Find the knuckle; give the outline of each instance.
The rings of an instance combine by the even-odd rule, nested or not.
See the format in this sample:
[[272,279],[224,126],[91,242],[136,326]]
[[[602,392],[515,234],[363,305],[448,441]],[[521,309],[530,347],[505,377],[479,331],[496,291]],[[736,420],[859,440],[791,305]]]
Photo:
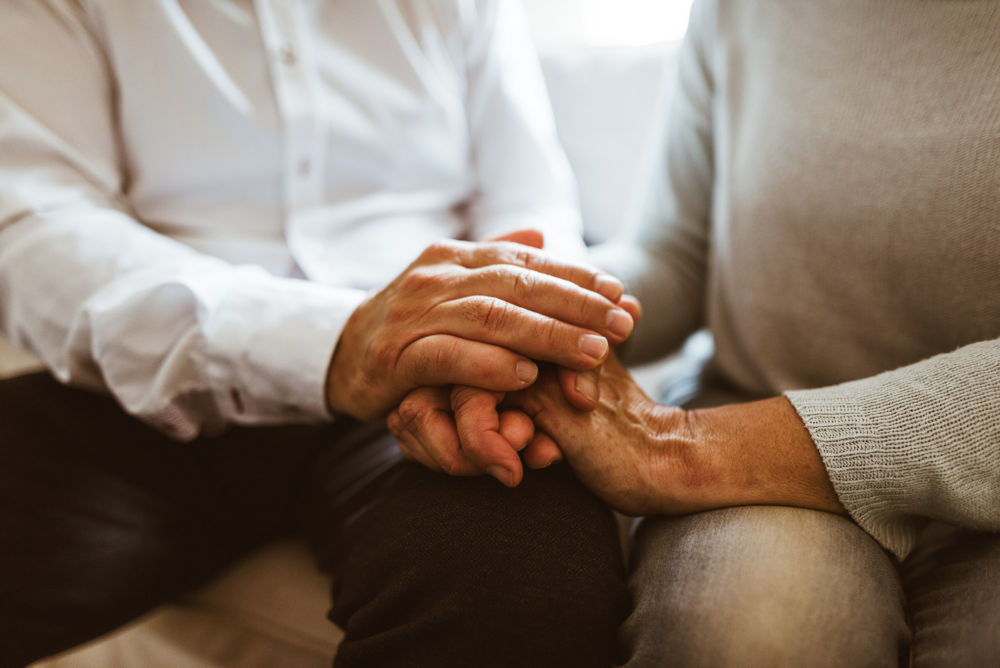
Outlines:
[[407,397],[401,402],[397,412],[399,416],[399,420],[397,424],[399,429],[414,432],[418,431],[420,424],[426,420],[427,406],[421,400],[411,397]]
[[511,279],[513,294],[519,299],[524,299],[530,297],[537,287],[538,282],[533,272],[527,269],[521,269],[513,272]]
[[518,265],[525,266],[534,265],[538,264],[538,259],[535,252],[528,250],[524,245],[510,243],[510,248],[509,252],[513,263]]
[[506,304],[499,299],[487,297],[483,297],[469,300],[469,316],[472,321],[487,331],[497,331],[503,329],[508,319],[509,313]]
[[461,247],[460,243],[454,240],[446,239],[442,239],[427,246],[420,256],[420,259],[427,262],[438,262],[452,259],[458,255]]
[[440,464],[444,472],[450,475],[457,475],[461,473],[463,467],[461,459],[457,455],[450,453],[440,453],[439,458]]
[[562,336],[564,332],[559,321],[551,318],[546,318],[541,325],[541,338],[546,341],[548,346],[553,349],[558,349],[564,342]]
[[452,390],[451,397],[451,405],[453,411],[458,412],[463,410],[468,407],[471,402],[475,401],[482,390],[465,386],[457,386]]
[[577,293],[576,304],[576,313],[579,323],[589,323],[597,318],[596,314],[603,310],[602,305],[590,293],[581,291]]
[[405,294],[428,291],[435,291],[441,288],[445,281],[445,279],[439,267],[417,266],[409,270],[402,280],[400,285],[401,291]]
[[456,341],[451,339],[436,342],[433,348],[433,353],[430,357],[425,357],[425,367],[423,370],[425,374],[435,369],[449,369],[454,366],[457,358]]
[[388,430],[395,436],[399,436],[402,430],[401,427],[402,421],[397,411],[393,411],[386,419],[386,425]]

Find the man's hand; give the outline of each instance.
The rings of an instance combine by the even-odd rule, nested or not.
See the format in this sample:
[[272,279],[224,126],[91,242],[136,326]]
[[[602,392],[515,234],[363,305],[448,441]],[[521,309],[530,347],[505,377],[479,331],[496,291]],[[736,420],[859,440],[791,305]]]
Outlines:
[[497,407],[505,394],[464,386],[420,388],[411,392],[387,419],[388,428],[396,437],[405,456],[430,468],[453,475],[471,476],[489,474],[508,486],[519,484],[523,473],[519,454],[534,436],[534,425],[524,413],[514,410],[498,411]]
[[536,358],[580,370],[595,368],[606,358],[610,344],[622,341],[632,332],[633,318],[615,303],[622,295],[622,285],[616,279],[591,268],[556,260],[535,248],[512,242],[477,243],[444,241],[427,248],[413,264],[384,289],[360,305],[348,320],[329,368],[327,387],[330,409],[368,421],[384,415],[410,391],[421,386],[463,384],[501,392],[523,389],[537,378]]
[[533,443],[555,441],[579,479],[608,504],[627,515],[676,514],[736,505],[775,504],[843,512],[814,444],[791,404],[783,397],[694,411],[659,405],[648,398],[612,354],[597,375],[593,371],[582,375],[596,375],[600,397],[595,410],[579,412],[563,398],[555,372],[547,368],[533,387],[509,397],[510,403],[527,413],[535,424]]

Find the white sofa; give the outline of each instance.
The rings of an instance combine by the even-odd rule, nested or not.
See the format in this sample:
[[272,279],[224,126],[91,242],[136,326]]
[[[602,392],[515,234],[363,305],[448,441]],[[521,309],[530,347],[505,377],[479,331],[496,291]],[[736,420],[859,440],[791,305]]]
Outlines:
[[[329,666],[342,633],[326,619],[330,580],[316,569],[306,549],[292,541],[267,546],[242,560],[210,585],[158,609],[129,626],[85,646],[34,665],[50,668],[129,666],[199,668],[237,666],[241,668]],[[560,135],[578,180],[588,242],[600,242],[615,234],[634,204],[673,83],[675,43],[643,47],[562,48],[542,53],[543,66],[550,91]],[[0,375],[22,372],[38,365],[32,358],[0,341]]]

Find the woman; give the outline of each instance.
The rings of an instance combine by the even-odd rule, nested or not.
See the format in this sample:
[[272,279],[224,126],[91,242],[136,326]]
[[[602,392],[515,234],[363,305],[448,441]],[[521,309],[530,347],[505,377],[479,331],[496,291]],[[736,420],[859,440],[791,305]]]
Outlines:
[[1000,6],[990,1],[958,3],[742,1],[707,0],[696,4],[681,58],[679,87],[646,215],[631,242],[599,250],[599,264],[621,277],[647,310],[627,348],[629,362],[671,353],[692,332],[707,325],[717,346],[698,405],[727,405],[689,410],[658,405],[643,394],[616,360],[576,385],[597,399],[595,411],[579,412],[563,399],[552,376],[518,401],[559,447],[579,477],[611,505],[629,514],[648,515],[637,532],[632,579],[635,610],[623,629],[633,665],[898,665],[996,665],[1000,658],[1000,603],[995,580],[1000,556],[1000,450],[1000,122]]

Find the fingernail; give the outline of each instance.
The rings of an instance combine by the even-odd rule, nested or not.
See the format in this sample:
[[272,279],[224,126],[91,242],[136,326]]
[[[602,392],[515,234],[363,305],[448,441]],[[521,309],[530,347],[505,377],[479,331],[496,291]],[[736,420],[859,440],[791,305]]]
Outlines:
[[590,334],[586,334],[580,337],[579,349],[587,356],[597,359],[602,359],[608,351],[608,342],[604,337]]
[[620,281],[612,276],[605,274],[601,274],[595,280],[595,288],[598,293],[616,303],[624,293],[624,286]]
[[628,336],[631,332],[634,324],[632,318],[626,311],[619,309],[609,311],[606,324],[610,331],[616,335],[622,337]]
[[492,465],[487,467],[486,472],[493,477],[506,486],[511,487],[512,477],[509,471],[498,465]]
[[596,376],[592,373],[588,372],[581,372],[576,375],[575,389],[587,398],[596,403],[599,399],[599,390]]
[[519,360],[516,364],[515,370],[517,378],[524,383],[531,383],[537,378],[538,372],[537,365],[529,361]]

